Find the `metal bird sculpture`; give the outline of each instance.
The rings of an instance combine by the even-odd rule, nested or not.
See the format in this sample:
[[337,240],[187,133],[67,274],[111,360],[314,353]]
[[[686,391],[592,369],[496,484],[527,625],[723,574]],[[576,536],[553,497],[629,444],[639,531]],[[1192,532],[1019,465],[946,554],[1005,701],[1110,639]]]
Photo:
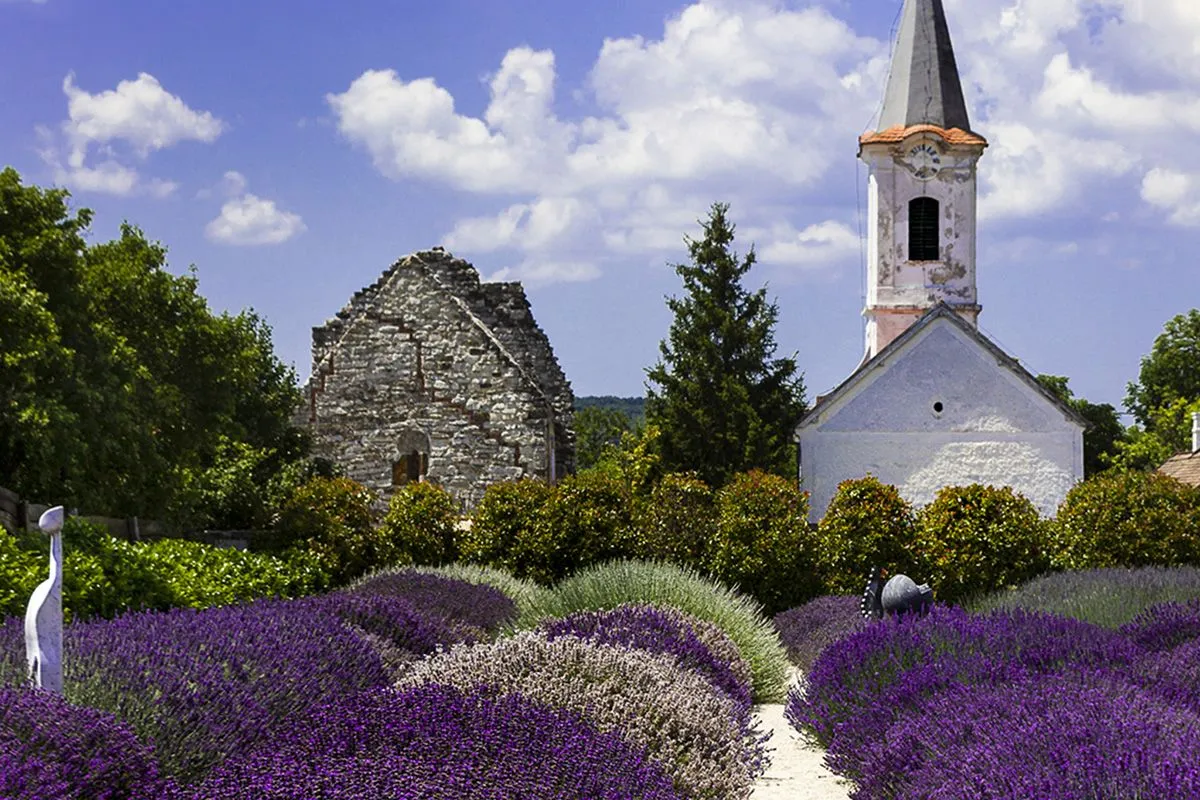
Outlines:
[[29,678],[35,687],[61,694],[63,689],[62,655],[63,643],[62,582],[62,543],[61,532],[64,521],[64,510],[62,506],[56,506],[42,513],[38,525],[41,531],[51,538],[48,579],[37,586],[31,596],[24,623]]

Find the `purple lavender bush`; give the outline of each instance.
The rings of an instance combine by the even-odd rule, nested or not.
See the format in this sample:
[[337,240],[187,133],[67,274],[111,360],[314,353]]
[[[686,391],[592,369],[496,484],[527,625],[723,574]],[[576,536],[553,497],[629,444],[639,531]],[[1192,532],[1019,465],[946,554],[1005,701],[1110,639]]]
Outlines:
[[740,706],[700,675],[679,665],[670,657],[618,646],[595,644],[569,635],[550,641],[536,632],[525,632],[485,645],[458,645],[416,663],[395,685],[402,690],[429,683],[454,686],[464,691],[484,690],[490,696],[523,695],[551,707],[577,713],[602,732],[616,733],[635,746],[642,747],[670,774],[678,791],[686,798],[746,798],[766,763],[762,734],[755,729],[748,709]]
[[1034,676],[998,686],[949,686],[926,699],[872,739],[856,779],[855,800],[919,798],[926,800],[1008,800],[1012,798],[1036,798],[1040,800],[1127,800],[1138,797],[1159,800],[1192,800],[1200,795],[1200,717],[1139,691],[1125,680],[1104,670]]
[[475,627],[455,623],[435,613],[430,613],[401,597],[363,591],[339,591],[297,602],[307,603],[343,621],[357,631],[368,633],[380,638],[392,646],[415,655],[425,655],[433,652],[439,645],[480,640],[484,634]]
[[1175,708],[1186,709],[1200,715],[1200,639],[1192,639],[1169,650],[1150,654],[1139,662],[1130,673],[1130,679],[1145,690],[1167,702]]
[[974,616],[957,607],[935,607],[927,617],[887,619],[870,625],[828,647],[814,662],[805,692],[791,691],[785,713],[789,722],[827,748],[827,763],[837,772],[853,778],[858,774],[871,746],[897,715],[909,712],[932,695],[951,686],[986,687],[1037,675],[1053,674],[1072,667],[1121,668],[1135,663],[1141,652],[1120,633],[1070,619],[1016,609]]
[[462,800],[520,798],[536,800],[680,800],[670,778],[641,748],[626,742],[617,733],[600,733],[577,714],[536,705],[516,694],[498,698],[431,683],[398,691],[365,692],[338,704],[323,706],[258,751],[229,759],[180,800],[357,800],[368,798]]
[[719,659],[697,634],[695,627],[700,621],[675,609],[645,605],[625,604],[609,611],[579,612],[560,619],[546,620],[538,629],[550,640],[570,635],[594,643],[621,646],[669,656],[680,666],[698,673],[724,692],[741,707],[748,709],[752,703],[751,687],[748,680],[739,677],[732,665]]
[[297,601],[271,600],[205,610],[177,609],[167,612],[131,612],[114,619],[72,624],[64,631],[65,694],[73,702],[108,711],[130,725],[143,741],[153,742],[162,771],[185,782],[197,780],[229,753],[243,752],[266,740],[274,729],[287,726],[314,705],[347,700],[362,690],[386,686],[389,678],[377,653],[324,605],[323,597]]
[[816,598],[803,605],[781,612],[774,617],[774,622],[792,664],[806,672],[811,669],[812,665],[821,651],[834,642],[865,627],[866,623],[860,612],[858,596],[828,595]]
[[26,688],[2,688],[0,692],[0,797],[11,800],[158,800],[171,790],[169,782],[161,778],[151,748],[139,741],[131,729],[107,713],[70,704],[57,694]]
[[1150,652],[1161,652],[1169,650],[1187,642],[1200,639],[1200,598],[1196,598],[1187,603],[1163,603],[1151,607],[1120,628],[1120,631],[1141,648]]
[[427,572],[405,569],[374,574],[356,583],[351,590],[354,594],[376,594],[401,598],[409,601],[428,614],[437,614],[443,617],[493,634],[501,625],[517,618],[517,606],[511,599],[498,589],[491,586],[473,583]]

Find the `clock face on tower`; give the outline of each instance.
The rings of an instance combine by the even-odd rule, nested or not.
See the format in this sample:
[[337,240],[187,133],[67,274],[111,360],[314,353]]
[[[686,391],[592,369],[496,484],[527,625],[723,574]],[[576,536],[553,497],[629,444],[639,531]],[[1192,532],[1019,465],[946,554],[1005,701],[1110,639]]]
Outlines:
[[927,142],[922,142],[914,147],[909,151],[905,160],[918,179],[927,180],[935,176],[941,167],[941,155],[934,146]]

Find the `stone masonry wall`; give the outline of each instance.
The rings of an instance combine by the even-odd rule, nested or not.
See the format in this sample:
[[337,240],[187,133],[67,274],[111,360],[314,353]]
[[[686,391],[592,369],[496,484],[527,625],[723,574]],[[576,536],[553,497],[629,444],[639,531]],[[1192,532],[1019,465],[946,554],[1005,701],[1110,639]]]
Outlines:
[[[570,432],[571,392],[542,332],[536,327],[522,291],[481,289],[477,272],[467,263],[435,249],[400,260],[371,286],[357,293],[335,318],[313,331],[313,367],[306,420],[313,430],[316,452],[345,466],[348,475],[389,497],[392,487],[392,464],[412,449],[429,453],[427,479],[445,487],[466,507],[476,504],[488,484],[527,476],[548,477],[550,432],[558,429],[557,462],[562,466],[564,441],[568,443],[567,463],[573,462],[573,436]],[[488,300],[502,295],[508,298],[503,309],[494,310]]]

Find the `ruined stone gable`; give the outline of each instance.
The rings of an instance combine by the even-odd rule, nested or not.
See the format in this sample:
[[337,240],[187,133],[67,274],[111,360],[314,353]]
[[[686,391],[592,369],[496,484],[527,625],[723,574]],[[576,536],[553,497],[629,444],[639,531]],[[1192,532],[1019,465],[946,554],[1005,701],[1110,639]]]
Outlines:
[[543,331],[537,326],[520,283],[481,283],[475,267],[437,248],[405,257],[384,272],[376,282],[357,293],[335,317],[313,331],[313,368],[307,391],[309,403],[304,420],[313,433],[314,453],[344,466],[348,476],[388,497],[396,487],[415,480],[429,480],[449,490],[466,508],[476,504],[489,484],[528,476],[554,481],[574,470],[573,393]]

